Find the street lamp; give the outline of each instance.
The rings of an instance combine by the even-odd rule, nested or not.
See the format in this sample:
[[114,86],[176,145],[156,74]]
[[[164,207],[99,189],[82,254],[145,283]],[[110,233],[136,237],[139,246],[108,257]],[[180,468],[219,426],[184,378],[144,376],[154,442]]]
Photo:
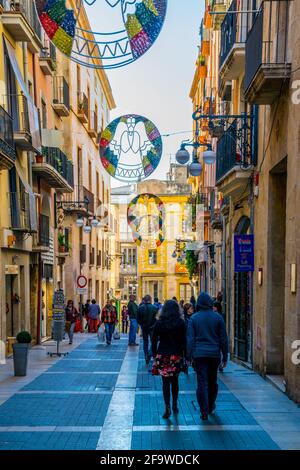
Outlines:
[[87,224],[89,223],[87,221],[86,225],[84,225],[83,229],[84,233],[88,234],[91,233],[92,229],[91,225]]
[[82,228],[84,225],[84,220],[83,218],[79,216],[76,221],[76,225],[78,228]]
[[189,160],[190,159],[190,155],[188,151],[186,149],[184,144],[183,143],[178,151],[177,151],[176,155],[176,159],[178,163],[182,165],[186,164]]

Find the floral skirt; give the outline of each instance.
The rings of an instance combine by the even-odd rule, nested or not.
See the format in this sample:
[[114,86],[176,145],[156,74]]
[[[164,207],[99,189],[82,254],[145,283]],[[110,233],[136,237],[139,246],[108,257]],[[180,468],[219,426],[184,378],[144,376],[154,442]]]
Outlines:
[[173,355],[169,356],[165,355],[157,355],[154,361],[152,369],[152,375],[159,375],[163,377],[172,377],[179,374],[181,372],[182,360],[182,356]]

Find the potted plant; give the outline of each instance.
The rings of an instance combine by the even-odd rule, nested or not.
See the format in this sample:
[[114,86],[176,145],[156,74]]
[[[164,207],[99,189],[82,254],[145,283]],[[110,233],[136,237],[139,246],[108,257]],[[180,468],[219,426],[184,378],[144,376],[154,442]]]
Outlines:
[[27,372],[28,357],[28,353],[32,338],[29,332],[23,331],[17,334],[16,341],[17,341],[13,346],[14,373],[15,376],[26,376]]
[[65,251],[65,238],[64,234],[60,233],[58,235],[58,241],[59,251],[60,253],[64,253]]
[[199,66],[199,78],[206,78],[207,76],[207,67],[206,65],[205,58],[202,54],[199,58],[198,64]]

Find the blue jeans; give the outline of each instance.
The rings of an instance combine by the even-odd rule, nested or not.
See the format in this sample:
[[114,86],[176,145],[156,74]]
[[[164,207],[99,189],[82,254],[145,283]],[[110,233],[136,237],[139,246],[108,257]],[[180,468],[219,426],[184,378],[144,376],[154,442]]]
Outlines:
[[134,344],[136,341],[136,337],[138,326],[137,320],[136,319],[132,319],[130,320],[129,337],[129,344]]
[[195,366],[195,370],[197,374],[197,400],[199,404],[201,413],[209,413],[213,410],[218,393],[218,388],[217,377],[218,369],[220,362],[220,358],[204,357],[194,359]]
[[115,324],[113,323],[105,323],[105,327],[106,339],[107,344],[111,344],[112,338],[112,337],[114,330]]
[[145,359],[148,359],[152,357],[152,346],[151,342],[152,338],[153,328],[142,328],[143,344]]
[[72,324],[71,322],[70,328],[68,332],[69,340],[70,344],[72,344],[73,340],[75,326],[75,322],[73,322]]

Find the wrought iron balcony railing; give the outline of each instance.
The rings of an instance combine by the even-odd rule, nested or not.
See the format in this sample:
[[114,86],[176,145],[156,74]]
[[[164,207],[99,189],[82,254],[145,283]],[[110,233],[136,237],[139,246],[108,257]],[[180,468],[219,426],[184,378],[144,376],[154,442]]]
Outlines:
[[271,1],[263,2],[248,36],[246,44],[246,61],[245,80],[244,84],[245,90],[245,96],[251,103],[264,104],[271,104],[280,91],[283,83],[289,79],[291,71],[291,67],[288,56],[288,33],[289,11],[289,0]]
[[85,93],[81,92],[78,92],[77,97],[77,113],[79,118],[83,123],[87,123],[89,119],[89,102],[88,98]]
[[45,163],[50,165],[66,180],[69,185],[73,187],[74,183],[73,174],[73,164],[63,152],[59,148],[53,147],[42,147],[42,155],[43,153]]
[[16,159],[16,155],[14,147],[13,130],[13,122],[11,116],[6,112],[4,108],[0,106],[0,169],[10,169]]
[[28,23],[31,27],[34,33],[41,42],[42,38],[42,30],[41,26],[36,10],[33,0],[1,0],[0,4],[3,8],[4,12],[15,13],[15,14],[20,13],[24,16]]
[[70,112],[70,97],[69,86],[66,80],[63,76],[55,76],[53,84],[54,89],[53,90],[53,107],[57,114],[61,116],[68,116]]
[[11,224],[10,228],[17,231],[30,232],[30,209],[29,194],[23,191],[18,192],[9,192],[8,195],[10,211]]
[[[237,46],[244,47],[247,38],[247,34],[252,24],[253,15],[247,12],[247,8],[245,4],[237,1],[238,0],[233,0],[229,8],[221,25],[221,48],[219,60],[219,67],[221,69],[229,56],[235,45]],[[240,14],[235,12],[240,11]]]
[[242,170],[246,170],[256,165],[257,161],[256,148],[257,140],[256,117],[246,116],[243,118],[235,119],[224,132],[220,139],[218,141],[217,150],[216,179],[217,183],[228,173],[236,167]]

